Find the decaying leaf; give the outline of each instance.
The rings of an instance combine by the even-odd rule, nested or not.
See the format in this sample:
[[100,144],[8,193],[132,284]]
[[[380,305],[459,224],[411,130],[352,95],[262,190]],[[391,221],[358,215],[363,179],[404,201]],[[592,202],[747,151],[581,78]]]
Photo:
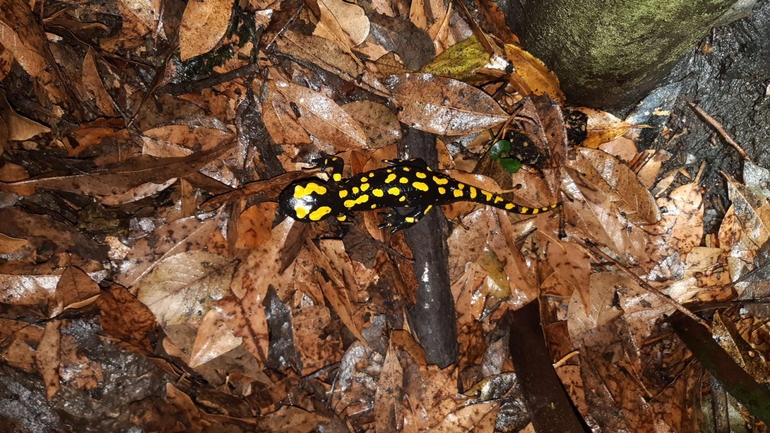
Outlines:
[[513,64],[515,71],[511,76],[511,82],[518,91],[524,95],[542,95],[547,94],[552,98],[562,103],[565,101],[565,97],[560,89],[558,79],[555,74],[546,67],[543,62],[518,46],[510,44],[505,44],[505,51],[509,61]]
[[191,58],[208,52],[215,48],[224,35],[228,27],[234,0],[202,0],[188,3],[185,9],[180,28],[179,36],[180,56],[181,60],[185,61]]
[[567,166],[575,170],[586,184],[607,196],[610,200],[627,219],[635,224],[653,224],[660,220],[660,212],[651,194],[639,181],[631,170],[617,158],[602,151],[585,148],[577,148],[575,154],[575,159],[568,161]]
[[504,122],[509,117],[492,98],[478,89],[460,81],[428,74],[404,74],[390,77],[386,84],[393,94],[396,102],[402,109],[398,114],[399,120],[416,129],[441,135],[465,135],[487,129]]
[[283,111],[283,115],[287,116],[311,134],[324,142],[337,146],[341,149],[365,148],[367,144],[367,137],[360,125],[332,100],[323,95],[308,88],[285,82],[272,80],[267,83],[270,89],[284,97],[289,103],[289,111]]

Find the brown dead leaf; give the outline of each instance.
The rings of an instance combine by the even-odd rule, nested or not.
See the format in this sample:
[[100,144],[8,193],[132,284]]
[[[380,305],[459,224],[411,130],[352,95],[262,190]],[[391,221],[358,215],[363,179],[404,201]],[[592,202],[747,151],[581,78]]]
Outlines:
[[104,375],[102,365],[98,362],[93,361],[80,352],[77,340],[71,335],[64,334],[61,338],[60,351],[61,357],[60,361],[59,374],[62,382],[67,384],[78,390],[91,391],[98,389],[104,379]]
[[234,0],[197,0],[192,2],[188,2],[183,15],[179,31],[180,59],[184,61],[196,56],[207,53],[216,47],[228,28]]
[[53,317],[57,316],[67,309],[76,308],[80,308],[96,301],[100,291],[98,284],[93,280],[83,271],[73,266],[69,266],[61,276],[57,285],[53,298],[49,299],[48,311],[49,317]]
[[115,338],[139,351],[149,355],[154,353],[154,340],[157,336],[158,327],[154,314],[142,303],[138,300],[124,287],[114,284],[109,291],[102,293],[97,302],[101,315],[101,325],[107,334]]
[[0,10],[0,43],[7,51],[11,52],[21,67],[47,91],[52,101],[56,104],[63,104],[68,98],[65,88],[58,75],[59,67],[55,62],[48,46],[48,42],[44,32],[26,1],[20,0],[6,0]]
[[309,433],[314,430],[320,425],[329,421],[329,419],[315,412],[309,412],[297,407],[291,406],[283,406],[280,409],[257,420],[255,429],[258,431],[266,431],[278,433]]
[[275,215],[277,208],[277,203],[263,203],[250,207],[240,214],[237,223],[237,237],[235,241],[235,248],[242,249],[256,248],[266,243],[270,239],[271,233],[271,222]]
[[352,118],[360,124],[369,139],[370,144],[369,149],[378,149],[395,144],[402,139],[401,126],[397,117],[384,105],[370,101],[355,101],[341,106]]
[[368,141],[362,127],[332,100],[321,94],[306,87],[281,81],[269,80],[268,85],[271,91],[281,94],[291,105],[290,111],[285,111],[281,114],[287,115],[308,132],[317,138],[327,143],[335,145],[341,150],[367,147]]
[[341,0],[315,0],[320,12],[320,20],[313,34],[333,41],[348,50],[354,46],[361,44],[368,36],[370,28],[369,20],[364,11],[361,7],[355,4],[347,3]]
[[735,180],[730,176],[723,172],[723,175],[727,181],[728,191],[729,197],[735,210],[735,214],[743,227],[743,233],[747,240],[754,244],[752,250],[759,248],[767,242],[770,237],[770,203],[768,203],[766,197],[763,197]]
[[589,284],[591,268],[590,257],[586,251],[578,244],[571,242],[548,243],[548,239],[543,240],[548,244],[546,257],[558,278],[565,282],[571,288],[570,293],[574,291],[578,291],[586,306],[590,300],[589,288]]
[[[160,160],[144,157],[137,158],[111,167],[105,167],[101,170],[92,173],[60,176],[44,176],[15,182],[0,182],[0,191],[8,190],[22,186],[32,186],[70,192],[103,198],[110,201],[109,196],[121,195],[141,185],[150,183],[167,184],[169,180],[195,172],[220,154],[223,148],[202,152],[179,158],[168,158]],[[141,194],[139,190],[136,195],[125,197],[123,202],[141,198]]]
[[9,255],[27,245],[29,245],[28,241],[24,239],[16,238],[0,233],[0,254],[5,255]]
[[504,48],[508,59],[513,65],[515,70],[511,77],[511,84],[524,96],[547,94],[552,98],[563,104],[565,100],[565,96],[560,89],[558,77],[543,64],[543,62],[518,46],[510,44],[506,44]]
[[488,402],[478,404],[470,405],[460,408],[443,419],[440,424],[431,427],[430,431],[442,433],[451,433],[463,431],[470,431],[482,433],[491,433],[495,431],[495,424],[497,417],[499,406],[499,402]]
[[[19,141],[23,141],[31,139],[39,135],[47,133],[51,131],[48,127],[28,118],[18,115],[5,101],[4,105],[8,106],[0,114],[8,129],[8,140]],[[0,92],[0,97],[4,98],[4,92]]]
[[115,276],[115,281],[127,287],[133,286],[141,278],[152,270],[163,258],[172,256],[185,251],[199,251],[206,250],[210,252],[217,252],[215,246],[221,236],[217,231],[218,218],[201,221],[196,217],[189,217],[177,220],[165,225],[158,227],[149,235],[137,242],[126,257],[121,267],[119,274]]
[[460,81],[428,74],[415,73],[391,76],[386,83],[393,94],[395,101],[402,109],[398,114],[399,120],[416,129],[440,135],[465,135],[491,128],[506,121],[508,116],[490,96],[478,89]]
[[289,55],[299,60],[317,65],[338,76],[348,82],[362,87],[379,96],[388,97],[390,93],[374,74],[362,65],[348,50],[344,50],[328,39],[318,36],[305,36],[299,33],[288,30],[279,35],[276,39],[277,46],[282,53]]
[[54,293],[63,269],[52,264],[36,266],[11,262],[0,264],[0,303],[15,305],[47,305],[49,297]]
[[607,112],[585,107],[576,107],[574,109],[588,115],[587,126],[587,139],[580,145],[590,148],[597,148],[602,144],[621,136],[637,126],[628,123]]
[[574,159],[568,159],[566,166],[576,171],[585,183],[596,190],[601,191],[632,223],[640,225],[653,224],[660,220],[660,212],[651,194],[639,181],[629,167],[616,157],[599,150],[584,148],[577,148]]
[[281,274],[282,257],[281,252],[294,221],[290,217],[273,229],[270,240],[261,247],[253,250],[240,266],[234,275],[231,289],[232,294],[219,301],[217,305],[227,324],[236,336],[243,338],[244,347],[263,365],[267,360],[269,341],[269,333],[265,310],[263,303],[271,286],[280,294],[293,288],[291,266]]
[[35,361],[38,371],[42,374],[46,389],[46,396],[49,400],[53,398],[60,389],[60,378],[59,374],[60,354],[60,346],[61,336],[60,332],[61,320],[51,320],[47,324],[39,345],[37,349]]
[[44,333],[44,327],[37,325],[33,325],[23,322],[2,318],[0,318],[0,349],[0,360],[6,364],[33,374],[36,370],[35,359],[36,355],[35,350],[39,345]]
[[209,310],[203,318],[197,332],[190,355],[189,366],[195,368],[220,356],[239,346],[242,342],[241,338],[235,336],[231,329],[227,327],[221,311],[216,307]]
[[403,428],[403,407],[402,403],[403,395],[403,370],[398,358],[398,353],[392,345],[388,348],[378,382],[374,400],[375,424],[375,432],[387,432],[398,431]]
[[118,117],[119,115],[115,107],[115,104],[110,95],[105,88],[97,67],[96,51],[89,47],[84,58],[82,68],[82,81],[85,89],[93,99],[95,104],[104,115],[108,117]]
[[138,299],[150,308],[161,326],[174,325],[183,323],[196,325],[211,308],[214,302],[223,298],[230,286],[235,264],[226,258],[219,255],[201,251],[188,251],[167,257],[155,263],[151,272],[147,274],[135,283]]

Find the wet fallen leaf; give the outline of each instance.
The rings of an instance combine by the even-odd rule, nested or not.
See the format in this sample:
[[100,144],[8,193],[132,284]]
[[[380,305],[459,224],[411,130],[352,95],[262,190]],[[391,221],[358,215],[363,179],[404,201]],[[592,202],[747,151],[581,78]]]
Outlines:
[[510,44],[505,44],[505,52],[508,59],[513,65],[515,70],[511,77],[511,82],[518,91],[523,95],[542,95],[547,94],[552,98],[562,103],[565,101],[565,97],[560,89],[558,79],[555,74],[546,67],[543,62],[518,46]]
[[180,58],[184,61],[208,52],[215,48],[223,37],[228,27],[234,0],[201,0],[187,3],[181,23],[179,34]]
[[390,77],[386,84],[393,93],[395,101],[402,109],[398,115],[400,121],[416,129],[441,135],[464,135],[490,128],[503,122],[509,117],[491,97],[480,90],[460,81],[428,74],[404,74]]

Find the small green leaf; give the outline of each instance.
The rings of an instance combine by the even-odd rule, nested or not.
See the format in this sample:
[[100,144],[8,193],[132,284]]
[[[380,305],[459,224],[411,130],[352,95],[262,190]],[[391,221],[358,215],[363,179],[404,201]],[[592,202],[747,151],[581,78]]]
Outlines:
[[504,155],[510,152],[511,148],[511,143],[507,140],[499,140],[490,148],[489,152],[491,157],[496,160],[501,158],[503,154]]
[[514,173],[518,172],[522,165],[521,161],[513,158],[501,158],[500,161],[501,166],[509,173]]

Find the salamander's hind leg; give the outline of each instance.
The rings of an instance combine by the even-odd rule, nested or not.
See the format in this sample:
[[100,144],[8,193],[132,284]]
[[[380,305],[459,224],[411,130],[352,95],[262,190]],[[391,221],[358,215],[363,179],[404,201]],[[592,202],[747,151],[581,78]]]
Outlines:
[[337,182],[341,181],[344,167],[344,161],[340,158],[334,155],[322,154],[322,155],[312,160],[313,168],[319,168],[325,171],[329,170],[333,181]]
[[415,224],[433,208],[433,205],[428,205],[426,206],[418,206],[411,212],[405,215],[400,215],[394,211],[390,213],[384,214],[384,222],[380,224],[379,229],[391,228],[391,233],[394,233],[402,229],[407,228]]

